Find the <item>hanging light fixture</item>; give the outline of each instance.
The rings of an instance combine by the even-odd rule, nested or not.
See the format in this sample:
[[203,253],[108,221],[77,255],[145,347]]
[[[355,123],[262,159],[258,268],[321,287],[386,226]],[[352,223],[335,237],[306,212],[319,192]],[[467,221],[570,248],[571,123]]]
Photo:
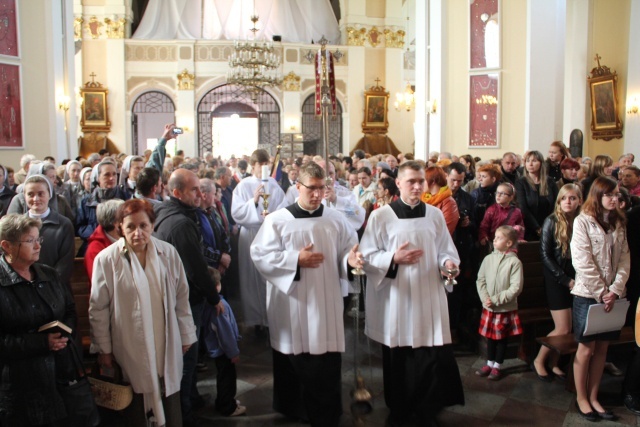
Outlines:
[[244,87],[245,91],[249,94],[253,102],[255,102],[259,94],[265,87],[272,86],[278,86],[282,83],[282,79],[278,71],[280,64],[280,58],[275,49],[272,42],[268,41],[256,41],[256,35],[259,30],[257,26],[259,18],[255,13],[250,18],[254,26],[249,30],[253,33],[251,40],[243,41],[236,40],[234,44],[234,51],[229,58],[229,65],[231,69],[228,73],[227,78],[229,83],[238,85]]
[[394,104],[396,110],[399,111],[404,109],[408,112],[412,110],[410,109],[415,106],[415,101],[414,92],[409,82],[407,85],[404,92],[396,92],[396,100]]

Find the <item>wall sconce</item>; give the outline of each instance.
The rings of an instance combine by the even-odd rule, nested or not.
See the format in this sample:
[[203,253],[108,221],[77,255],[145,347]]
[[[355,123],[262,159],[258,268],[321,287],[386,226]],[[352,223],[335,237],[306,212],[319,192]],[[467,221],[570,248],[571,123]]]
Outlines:
[[396,110],[399,111],[402,109],[406,110],[408,113],[415,104],[415,99],[414,92],[410,84],[408,81],[404,92],[396,92],[396,100],[394,104]]
[[629,105],[629,106],[627,110],[627,113],[631,115],[634,114],[639,114],[639,107],[638,102],[636,97],[635,96],[633,100]]
[[437,113],[437,100],[427,100],[426,103],[426,114],[428,115]]
[[70,97],[65,95],[59,95],[57,98],[57,106],[59,110],[68,111],[70,107]]

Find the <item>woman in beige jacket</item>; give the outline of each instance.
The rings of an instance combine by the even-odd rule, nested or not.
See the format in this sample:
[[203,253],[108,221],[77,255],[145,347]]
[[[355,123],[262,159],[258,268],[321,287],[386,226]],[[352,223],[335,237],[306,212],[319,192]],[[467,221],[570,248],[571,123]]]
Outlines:
[[580,415],[591,422],[601,419],[610,420],[616,418],[613,413],[604,409],[598,400],[599,386],[604,367],[609,341],[619,338],[620,331],[616,331],[584,336],[588,307],[594,304],[603,303],[607,312],[613,308],[616,300],[625,295],[625,285],[629,275],[630,259],[628,243],[626,238],[625,217],[618,204],[619,190],[616,182],[607,177],[597,177],[593,183],[581,214],[574,220],[571,253],[576,274],[575,284],[571,292],[574,296],[573,311],[574,336],[579,343],[574,363],[574,372],[577,397],[576,403]]

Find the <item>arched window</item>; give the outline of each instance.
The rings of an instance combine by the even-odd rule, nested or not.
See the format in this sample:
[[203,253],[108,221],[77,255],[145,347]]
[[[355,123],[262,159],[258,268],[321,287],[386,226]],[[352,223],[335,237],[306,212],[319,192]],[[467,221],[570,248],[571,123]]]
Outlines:
[[162,92],[156,91],[150,91],[142,94],[135,101],[132,108],[132,154],[139,155],[143,154],[148,147],[148,140],[157,139],[164,131],[164,125],[175,122],[175,107],[171,98]]
[[[324,156],[324,151],[322,136],[322,121],[315,116],[315,95],[312,94],[304,100],[302,108],[302,131],[305,144],[305,154],[318,154]],[[342,108],[339,100],[337,103],[337,111],[335,116],[329,114],[329,154],[334,155],[342,152]]]
[[[198,153],[201,157],[204,152],[212,151],[216,157],[221,154],[224,158],[226,152],[238,155],[245,154],[238,145],[239,139],[243,140],[245,148],[250,145],[254,148],[265,148],[273,154],[280,140],[280,109],[274,98],[267,91],[261,91],[254,103],[241,86],[225,84],[217,87],[208,92],[199,102],[197,112],[198,142]],[[222,144],[224,151],[217,153],[214,149],[215,144]],[[253,118],[254,125],[249,125],[249,120],[243,120]],[[249,127],[258,129],[250,132]],[[245,141],[249,138],[253,141]]]

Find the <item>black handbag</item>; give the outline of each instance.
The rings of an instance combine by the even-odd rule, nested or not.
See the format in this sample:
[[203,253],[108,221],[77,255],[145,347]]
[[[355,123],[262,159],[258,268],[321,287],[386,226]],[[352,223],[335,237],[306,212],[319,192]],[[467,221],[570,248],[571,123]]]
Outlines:
[[77,346],[70,336],[68,344],[72,360],[77,372],[82,375],[74,382],[63,385],[58,385],[58,391],[64,402],[65,408],[68,415],[64,425],[72,427],[97,427],[100,423],[100,418],[96,404],[92,393],[91,386],[88,380],[87,374],[78,352]]

